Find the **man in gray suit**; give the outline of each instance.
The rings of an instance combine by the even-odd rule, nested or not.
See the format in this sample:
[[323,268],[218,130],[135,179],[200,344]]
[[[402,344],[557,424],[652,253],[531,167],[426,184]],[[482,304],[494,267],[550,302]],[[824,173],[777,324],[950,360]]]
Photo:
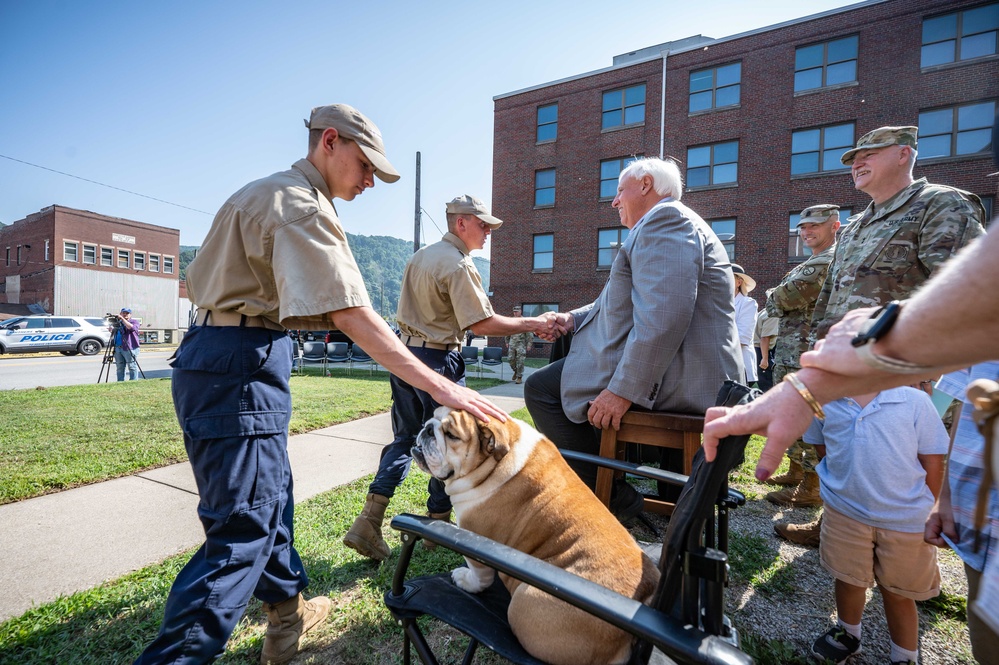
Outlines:
[[[675,162],[645,157],[630,164],[619,176],[618,192],[612,204],[629,233],[612,266],[609,278],[596,302],[557,316],[556,327],[562,332],[574,332],[568,356],[532,374],[525,383],[525,401],[537,428],[561,448],[597,454],[601,428],[620,428],[621,416],[633,406],[646,409],[701,414],[713,404],[725,379],[743,381],[744,371],[734,315],[734,280],[726,250],[708,225],[695,213],[679,202],[682,191],[682,178]],[[610,508],[623,522],[641,510],[641,496],[623,480],[615,484]],[[572,465],[589,487],[595,487],[596,470],[593,465]]]

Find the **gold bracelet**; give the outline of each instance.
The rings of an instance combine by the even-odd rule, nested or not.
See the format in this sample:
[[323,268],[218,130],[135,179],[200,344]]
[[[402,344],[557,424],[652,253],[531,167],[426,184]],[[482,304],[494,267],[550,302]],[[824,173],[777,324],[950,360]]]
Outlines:
[[784,380],[790,383],[798,393],[802,397],[812,410],[815,416],[820,420],[825,420],[825,415],[822,407],[804,383],[797,377],[796,373],[790,373],[784,376]]

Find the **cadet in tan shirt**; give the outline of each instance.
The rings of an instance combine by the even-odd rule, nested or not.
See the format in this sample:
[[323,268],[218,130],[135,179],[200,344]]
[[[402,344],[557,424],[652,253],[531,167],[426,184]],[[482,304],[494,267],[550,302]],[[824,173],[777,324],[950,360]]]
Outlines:
[[332,605],[327,597],[302,598],[308,579],[293,543],[293,485],[286,449],[291,406],[289,386],[293,346],[284,328],[338,328],[362,345],[382,365],[429,393],[440,403],[470,411],[480,418],[505,415],[476,393],[447,380],[416,360],[370,308],[367,293],[331,200],[351,200],[374,184],[374,176],[390,184],[400,177],[387,158],[378,128],[357,110],[344,104],[314,108],[309,120],[309,154],[290,169],[251,183],[236,193],[220,209],[198,255],[187,270],[189,298],[199,307],[198,317],[172,359],[175,407],[200,495],[199,512],[207,540],[180,573],[171,589],[159,635],[135,663],[209,663],[220,654],[252,595],[262,600],[269,619],[260,662],[285,663],[296,654],[301,634],[325,619]]
[[[528,318],[505,317],[495,314],[469,252],[483,247],[489,235],[503,224],[480,199],[466,195],[455,198],[446,205],[448,232],[441,241],[423,248],[412,257],[404,272],[397,316],[402,342],[408,346],[413,355],[438,374],[463,386],[465,381],[465,364],[460,352],[461,340],[468,329],[481,336],[531,332],[550,338],[554,328],[554,314]],[[408,474],[412,460],[410,451],[420,430],[439,404],[435,397],[393,372],[390,380],[393,398],[392,417],[394,441],[383,449],[379,468],[361,512],[344,538],[345,544],[363,555],[379,561],[388,557],[390,550],[380,533],[385,510],[395,490]],[[429,482],[428,514],[438,519],[449,519],[452,506],[441,481],[432,478]]]

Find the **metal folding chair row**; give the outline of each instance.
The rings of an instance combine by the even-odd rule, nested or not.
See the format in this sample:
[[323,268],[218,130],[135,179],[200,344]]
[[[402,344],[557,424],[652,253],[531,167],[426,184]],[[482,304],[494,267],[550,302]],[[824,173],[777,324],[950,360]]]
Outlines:
[[475,369],[479,378],[482,378],[482,366],[494,366],[499,365],[501,368],[501,378],[503,378],[503,368],[502,347],[483,347],[481,359],[479,353],[479,348],[472,346],[463,346],[461,352],[466,364],[466,370]]
[[346,363],[350,372],[354,364],[367,364],[372,372],[377,365],[373,359],[356,344],[351,351],[346,342],[333,342],[327,343],[320,341],[305,342],[298,354],[297,363],[300,375],[304,370],[305,365],[321,365],[324,373],[330,364]]

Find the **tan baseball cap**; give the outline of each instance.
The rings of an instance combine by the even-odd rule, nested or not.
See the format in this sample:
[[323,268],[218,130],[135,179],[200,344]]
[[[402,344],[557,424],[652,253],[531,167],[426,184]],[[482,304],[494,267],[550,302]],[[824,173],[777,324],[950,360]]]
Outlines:
[[463,195],[453,199],[446,204],[446,212],[456,214],[472,214],[480,219],[494,230],[499,228],[503,223],[503,221],[491,215],[489,209],[482,200],[470,195]]
[[332,104],[313,108],[309,120],[305,121],[306,128],[318,130],[333,128],[341,135],[356,142],[364,154],[371,162],[379,179],[387,183],[399,181],[400,175],[388,160],[380,131],[374,123],[355,108],[345,104]]
[[864,135],[858,140],[856,147],[845,152],[840,159],[844,165],[852,165],[855,153],[862,150],[882,148],[894,145],[904,145],[917,149],[917,141],[918,127],[912,126],[902,126],[898,127],[886,126],[874,130]]
[[811,223],[815,224],[828,222],[835,214],[838,218],[839,206],[831,204],[820,204],[804,209],[800,214],[800,219],[796,226],[799,227],[804,223]]

